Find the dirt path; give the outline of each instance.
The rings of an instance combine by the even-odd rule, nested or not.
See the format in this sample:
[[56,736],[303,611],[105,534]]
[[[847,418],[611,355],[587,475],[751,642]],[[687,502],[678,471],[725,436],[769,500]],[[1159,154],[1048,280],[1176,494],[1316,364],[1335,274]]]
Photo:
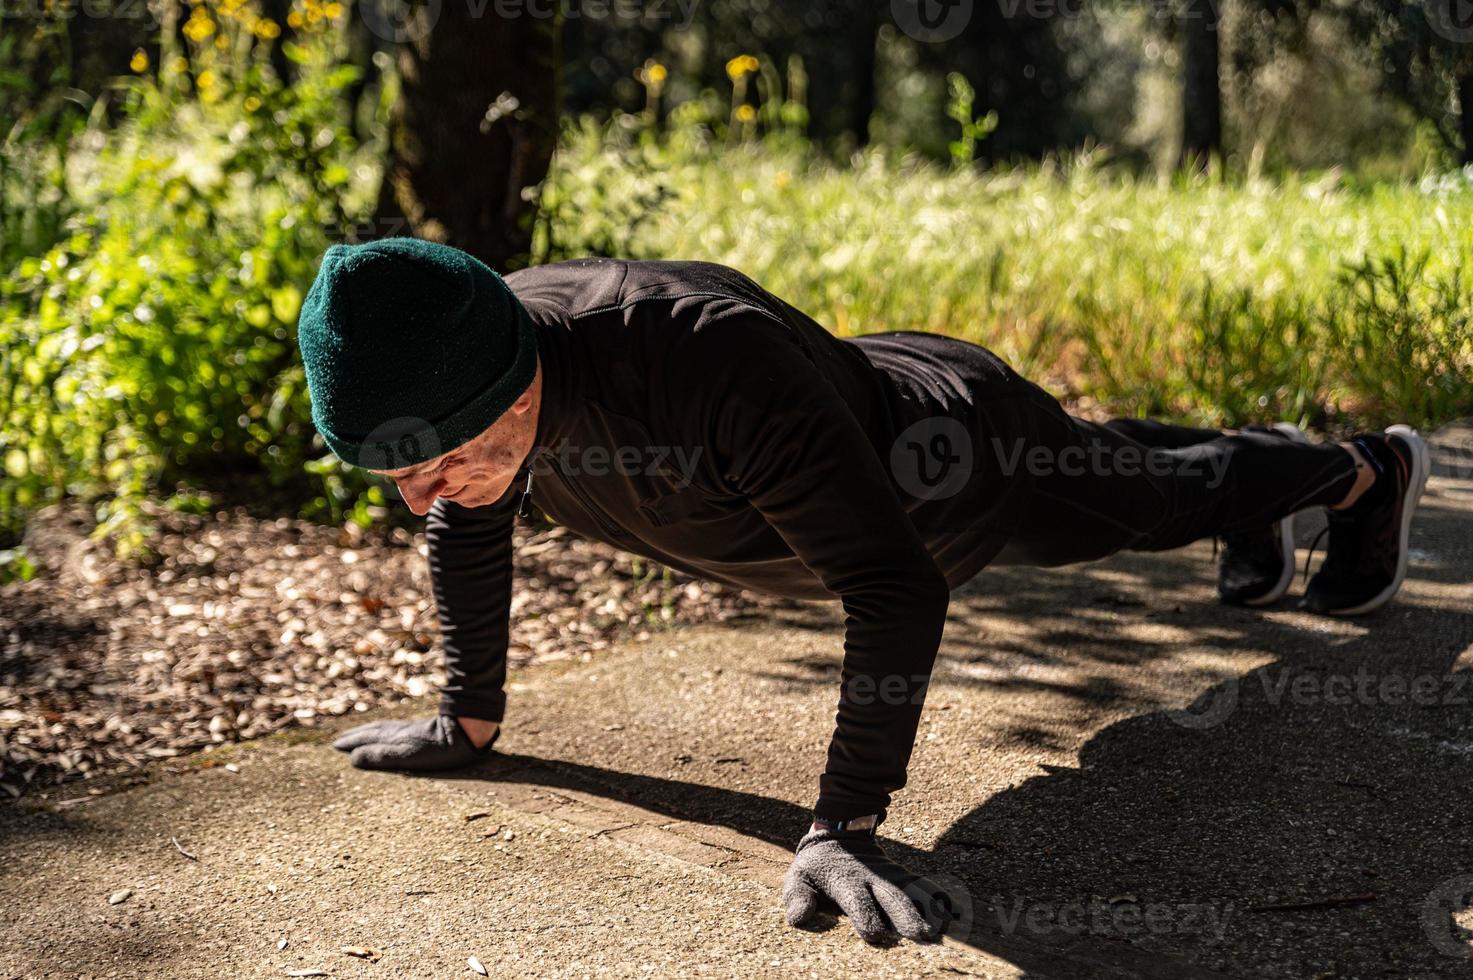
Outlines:
[[[353,772],[319,732],[281,736],[175,764],[187,770],[106,796],[24,804],[0,814],[0,976],[279,976],[315,968],[337,976],[469,977],[472,955],[494,976],[639,976],[1334,977],[1473,976],[1465,903],[1473,888],[1473,586],[1473,425],[1442,433],[1442,465],[1415,531],[1413,573],[1396,605],[1365,621],[1328,621],[1286,608],[1254,613],[1215,605],[1209,547],[1054,571],[989,571],[956,597],[907,787],[882,830],[895,857],[946,881],[970,911],[965,926],[940,946],[869,949],[844,924],[807,934],[783,926],[775,885],[806,819],[831,720],[841,640],[828,609],[783,611],[759,625],[699,627],[619,645],[596,661],[545,664],[515,672],[503,752],[483,770],[437,779]],[[373,963],[340,952],[346,946],[378,951]]]

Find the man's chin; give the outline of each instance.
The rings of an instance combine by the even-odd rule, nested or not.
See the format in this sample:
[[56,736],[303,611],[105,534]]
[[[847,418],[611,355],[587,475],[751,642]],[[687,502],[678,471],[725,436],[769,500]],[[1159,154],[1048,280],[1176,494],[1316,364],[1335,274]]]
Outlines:
[[444,498],[462,507],[469,508],[483,507],[495,502],[501,494],[492,495],[482,492],[463,490],[451,497]]

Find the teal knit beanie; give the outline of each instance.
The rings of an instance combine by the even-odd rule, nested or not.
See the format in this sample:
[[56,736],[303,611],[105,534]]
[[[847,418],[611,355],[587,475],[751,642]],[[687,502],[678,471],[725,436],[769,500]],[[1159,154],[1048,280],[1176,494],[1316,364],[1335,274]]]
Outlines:
[[536,341],[531,320],[519,301],[495,272],[471,255],[452,247],[411,238],[390,238],[357,245],[335,245],[328,249],[301,311],[297,332],[310,392],[313,422],[333,453],[349,464],[374,469],[398,469],[430,460],[473,439],[493,424],[529,386],[536,370]]

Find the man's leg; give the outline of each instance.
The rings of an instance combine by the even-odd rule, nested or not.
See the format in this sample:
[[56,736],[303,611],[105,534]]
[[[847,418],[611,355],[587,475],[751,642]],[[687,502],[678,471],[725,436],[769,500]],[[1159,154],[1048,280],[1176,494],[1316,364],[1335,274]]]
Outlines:
[[1266,526],[1279,518],[1306,507],[1339,503],[1357,481],[1354,458],[1341,447],[1304,445],[1267,432],[1226,433],[1131,420],[1100,424],[1071,417],[1041,391],[1031,407],[1029,472],[1034,484],[1029,506],[997,563],[1052,566],[1099,559],[1121,550],[1166,550],[1206,537]]
[[1182,448],[1210,441],[1223,436],[1223,430],[1174,425],[1148,419],[1121,418],[1104,421],[1103,426],[1144,445],[1165,448]]
[[[1217,573],[1218,599],[1226,604],[1257,607],[1277,603],[1288,591],[1295,573],[1294,514],[1290,514],[1255,528],[1222,533]],[[1164,448],[1180,448],[1210,442],[1226,434],[1221,430],[1170,425],[1150,420],[1125,418],[1107,421],[1106,426],[1145,445]],[[1243,430],[1272,434],[1299,442],[1308,441],[1297,427],[1282,423],[1274,426],[1248,426]]]
[[997,563],[1052,566],[1099,559],[1120,550],[1168,550],[1207,537],[1254,531],[1308,506],[1331,508],[1331,546],[1322,570],[1310,584],[1306,604],[1323,612],[1368,612],[1388,600],[1405,576],[1407,532],[1430,467],[1425,446],[1412,430],[1396,426],[1384,434],[1359,436],[1349,445],[1312,445],[1267,432],[1216,433],[1127,420],[1101,425],[1071,417],[1040,389],[1029,396],[1026,466],[1033,485],[1028,505]]

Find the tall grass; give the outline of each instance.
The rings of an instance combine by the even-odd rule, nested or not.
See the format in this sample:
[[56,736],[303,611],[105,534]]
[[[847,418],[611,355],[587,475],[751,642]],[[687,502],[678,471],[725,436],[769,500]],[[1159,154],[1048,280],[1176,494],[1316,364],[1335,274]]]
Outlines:
[[739,268],[842,335],[907,328],[944,333],[986,345],[1063,394],[1092,397],[1118,413],[1172,415],[1214,425],[1274,417],[1334,426],[1404,419],[1426,425],[1473,412],[1473,299],[1466,274],[1473,260],[1473,184],[1465,174],[1415,184],[1344,185],[1335,175],[1284,182],[1158,181],[1116,172],[1090,156],[1020,171],[990,173],[871,152],[838,167],[795,150],[755,144],[720,148],[697,132],[677,132],[657,141],[623,137],[625,129],[585,126],[570,135],[549,184],[552,257],[590,252],[717,261]]
[[[754,112],[746,102],[687,103],[660,123],[658,112],[571,127],[543,192],[537,259],[591,254],[716,260],[741,269],[842,335],[906,328],[942,332],[986,345],[1060,394],[1095,399],[1114,413],[1167,415],[1215,425],[1284,417],[1339,428],[1403,419],[1426,425],[1473,412],[1473,339],[1469,267],[1473,187],[1464,173],[1414,184],[1348,185],[1332,176],[1283,182],[1139,179],[1089,156],[1013,172],[976,171],[965,138],[948,166],[875,150],[838,165],[809,151],[801,135],[801,106],[773,94]],[[49,166],[35,171],[58,195],[51,224],[25,218],[32,237],[0,267],[0,549],[11,545],[29,510],[68,494],[101,500],[102,527],[124,546],[144,548],[143,499],[223,484],[294,503],[315,516],[366,523],[383,516],[381,489],[336,462],[314,436],[292,331],[319,255],[371,209],[382,147],[353,140],[342,97],[353,77],[332,34],[298,50],[298,83],[284,89],[267,70],[254,8],[231,4],[186,52],[121,88],[126,113],[117,127],[96,120],[67,145],[25,145]],[[987,128],[958,88],[952,117],[984,140]],[[757,59],[734,59],[728,73],[741,85]],[[19,182],[13,167],[5,183],[13,207]]]

